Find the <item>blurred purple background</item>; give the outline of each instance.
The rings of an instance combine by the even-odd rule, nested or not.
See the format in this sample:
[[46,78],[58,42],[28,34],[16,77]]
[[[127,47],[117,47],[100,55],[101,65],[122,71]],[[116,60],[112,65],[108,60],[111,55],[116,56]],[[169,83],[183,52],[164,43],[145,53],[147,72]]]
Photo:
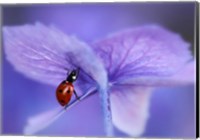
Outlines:
[[[52,24],[67,34],[73,34],[77,36],[81,39],[89,43],[97,39],[105,37],[107,34],[131,27],[154,23],[159,24],[171,30],[181,34],[184,39],[192,44],[194,39],[194,16],[195,2],[174,3],[139,3],[81,4],[24,5],[13,5],[8,6],[4,5],[3,10],[3,26],[12,25],[32,24],[38,21],[48,25]],[[55,87],[39,83],[25,77],[21,74],[15,71],[5,58],[4,53],[3,54],[3,117],[3,134],[10,135],[22,135],[22,132],[28,118],[42,112],[58,106],[55,96]],[[156,90],[152,97],[150,109],[150,118],[147,124],[146,130],[141,137],[194,137],[195,135],[195,115],[194,100],[195,102],[194,86],[191,86],[171,88],[160,88]],[[103,125],[103,117],[101,109],[99,97],[95,95],[83,101],[68,111],[45,130],[40,131],[37,135],[60,136],[105,136]],[[115,137],[127,137],[127,135],[115,129]]]

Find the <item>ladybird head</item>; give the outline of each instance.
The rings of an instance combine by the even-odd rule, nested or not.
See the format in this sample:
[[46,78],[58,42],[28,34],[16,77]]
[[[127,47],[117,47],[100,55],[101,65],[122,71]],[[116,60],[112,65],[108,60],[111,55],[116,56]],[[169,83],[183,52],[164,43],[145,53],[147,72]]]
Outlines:
[[68,77],[67,76],[67,81],[72,82],[76,81],[78,77],[79,71],[79,69],[75,70],[72,70]]

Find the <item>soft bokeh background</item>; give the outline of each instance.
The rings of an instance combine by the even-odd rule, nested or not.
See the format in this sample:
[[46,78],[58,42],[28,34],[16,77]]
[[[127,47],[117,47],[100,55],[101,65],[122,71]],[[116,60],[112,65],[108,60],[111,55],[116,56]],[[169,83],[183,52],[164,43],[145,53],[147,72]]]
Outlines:
[[[194,37],[194,15],[195,2],[187,3],[189,2],[177,3],[172,3],[140,3],[84,4],[31,5],[3,6],[3,26],[13,25],[32,24],[38,21],[48,25],[52,24],[67,34],[73,34],[85,41],[89,43],[97,39],[104,38],[107,34],[127,28],[136,26],[157,23],[173,31],[181,34],[184,39],[193,45]],[[3,96],[3,134],[10,135],[22,135],[22,132],[28,118],[44,111],[52,109],[58,106],[55,96],[55,87],[39,83],[25,77],[21,74],[15,71],[11,65],[5,58],[5,55],[3,51]],[[151,115],[147,124],[146,130],[141,137],[195,137],[195,111],[194,104],[195,100],[194,85],[184,87],[164,88],[160,88],[156,90],[151,99],[150,111]],[[103,116],[101,111],[100,100],[96,94],[78,104],[63,115],[50,126],[37,134],[37,135],[60,136],[91,136],[100,137],[105,136],[103,125]],[[127,137],[127,135],[115,129],[115,137]]]

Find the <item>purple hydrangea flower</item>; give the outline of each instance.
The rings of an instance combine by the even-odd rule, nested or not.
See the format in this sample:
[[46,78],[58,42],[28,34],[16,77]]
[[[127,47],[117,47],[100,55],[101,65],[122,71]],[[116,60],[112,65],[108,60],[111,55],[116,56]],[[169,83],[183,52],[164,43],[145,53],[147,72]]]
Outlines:
[[[177,34],[157,25],[150,25],[122,31],[111,35],[101,40],[88,44],[73,36],[66,35],[59,30],[52,26],[46,26],[40,23],[33,25],[27,25],[11,27],[3,27],[4,46],[7,58],[13,65],[16,70],[31,78],[40,82],[57,86],[62,80],[66,78],[66,74],[71,70],[78,67],[80,68],[80,76],[74,86],[81,97],[81,100],[95,93],[99,94],[101,98],[107,136],[113,136],[113,131],[112,124],[120,130],[132,136],[139,136],[144,132],[146,123],[149,116],[149,108],[151,93],[156,87],[165,86],[177,86],[189,84],[193,84],[195,80],[194,76],[195,72],[195,63],[190,51],[190,45],[186,42]],[[56,108],[38,115],[30,118],[27,125],[24,130],[24,134],[32,134],[46,127],[66,111]],[[67,108],[68,109],[79,102],[78,100],[72,100]]]

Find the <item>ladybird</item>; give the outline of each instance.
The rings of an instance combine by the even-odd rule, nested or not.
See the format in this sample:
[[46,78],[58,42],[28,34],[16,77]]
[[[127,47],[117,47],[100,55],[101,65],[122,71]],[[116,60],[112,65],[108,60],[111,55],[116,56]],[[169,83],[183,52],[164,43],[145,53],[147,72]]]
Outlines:
[[70,74],[67,76],[66,80],[62,81],[58,86],[56,90],[56,94],[57,100],[61,106],[63,106],[67,105],[70,101],[73,94],[73,92],[78,100],[79,100],[79,98],[74,88],[73,83],[73,82],[77,80],[79,72],[79,69],[75,70],[72,70]]

